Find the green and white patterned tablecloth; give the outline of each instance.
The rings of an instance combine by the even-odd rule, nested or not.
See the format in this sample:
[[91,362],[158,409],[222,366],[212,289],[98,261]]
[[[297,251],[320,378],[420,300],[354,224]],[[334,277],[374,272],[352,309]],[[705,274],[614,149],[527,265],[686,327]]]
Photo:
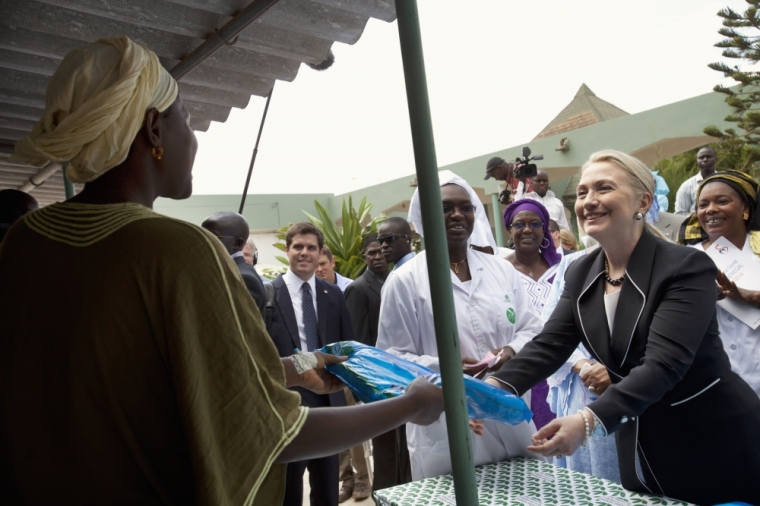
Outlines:
[[[549,505],[568,506],[572,505],[599,506],[678,505],[689,506],[686,502],[635,493],[626,490],[619,484],[582,473],[575,472],[533,459],[517,458],[506,461],[477,467],[476,474],[480,506],[540,506]],[[444,475],[377,491],[373,494],[379,506],[456,506],[454,487],[451,475]]]

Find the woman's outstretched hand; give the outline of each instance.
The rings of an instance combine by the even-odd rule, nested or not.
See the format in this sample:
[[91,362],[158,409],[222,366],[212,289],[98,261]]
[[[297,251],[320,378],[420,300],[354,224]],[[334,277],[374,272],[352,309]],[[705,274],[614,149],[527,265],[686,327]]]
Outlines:
[[576,414],[554,419],[532,436],[533,445],[526,447],[529,451],[549,457],[565,456],[573,454],[583,442],[585,437],[585,423],[581,414]]
[[319,352],[313,352],[317,359],[317,367],[307,371],[302,375],[300,387],[301,386],[318,394],[327,394],[337,392],[343,389],[344,385],[342,381],[330,373],[325,368],[326,365],[332,365],[346,361],[349,357],[332,355]]
[[442,390],[441,388],[430,383],[427,378],[418,378],[411,382],[404,395],[405,396],[412,396],[415,400],[414,404],[419,408],[417,415],[409,422],[416,424],[425,426],[430,424],[439,419],[444,409]]

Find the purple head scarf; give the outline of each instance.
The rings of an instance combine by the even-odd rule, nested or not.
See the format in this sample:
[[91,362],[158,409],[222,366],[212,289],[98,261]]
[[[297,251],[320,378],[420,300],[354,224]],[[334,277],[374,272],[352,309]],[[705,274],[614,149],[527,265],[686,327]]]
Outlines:
[[544,242],[548,242],[548,245],[541,244],[540,254],[550,267],[561,262],[561,256],[557,251],[554,245],[549,225],[550,218],[547,210],[543,204],[535,200],[525,198],[511,203],[505,210],[503,216],[505,226],[508,230],[516,214],[522,211],[529,211],[533,212],[541,219],[543,226]]

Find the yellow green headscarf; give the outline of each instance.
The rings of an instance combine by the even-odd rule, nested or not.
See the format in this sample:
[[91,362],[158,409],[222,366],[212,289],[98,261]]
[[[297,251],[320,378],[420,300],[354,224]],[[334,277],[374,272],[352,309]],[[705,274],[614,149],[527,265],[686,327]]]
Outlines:
[[16,143],[15,153],[10,160],[42,167],[50,162],[68,162],[67,177],[75,183],[85,183],[95,179],[108,170],[120,164],[126,159],[130,147],[143,123],[146,111],[153,108],[163,113],[175,100],[178,93],[177,83],[163,67],[153,52],[125,37],[100,40],[87,46],[73,50],[65,57],[48,84],[44,113],[29,135]]
[[[704,179],[697,189],[697,201],[702,190],[706,185],[712,182],[719,182],[729,185],[739,194],[749,210],[749,216],[745,221],[750,238],[750,245],[754,254],[760,257],[760,210],[758,210],[758,190],[760,186],[750,175],[737,171],[723,171],[714,174]],[[698,221],[697,212],[693,212],[682,225],[679,235],[679,242],[683,244],[691,244],[705,241],[709,238]]]

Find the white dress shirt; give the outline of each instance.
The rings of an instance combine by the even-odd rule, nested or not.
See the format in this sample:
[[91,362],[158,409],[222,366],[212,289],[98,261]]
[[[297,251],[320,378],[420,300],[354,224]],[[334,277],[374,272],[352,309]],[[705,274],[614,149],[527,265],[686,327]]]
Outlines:
[[[542,329],[542,324],[531,303],[525,288],[512,264],[496,256],[468,250],[467,259],[472,277],[470,282],[462,283],[452,271],[451,276],[461,354],[479,360],[492,350],[509,345],[517,352]],[[425,251],[392,272],[382,288],[377,347],[436,371],[440,371]],[[412,424],[407,424],[407,437],[412,467],[412,478],[416,480],[451,472],[451,465],[445,419],[443,414],[438,421],[426,427]],[[511,426],[487,420],[484,425],[484,435],[472,438],[475,465],[495,462],[519,455],[542,458],[525,450],[535,429],[533,422]]]
[[701,171],[694,176],[684,181],[677,191],[675,203],[675,214],[682,215],[688,215],[695,211],[696,203],[696,194],[698,186],[704,180]]
[[[302,286],[304,281],[293,273],[288,269],[283,276],[283,280],[287,287],[292,302],[297,324],[302,351],[308,351],[308,345],[305,331],[302,306],[303,296]],[[311,294],[315,312],[318,320],[318,314],[316,299],[315,277],[313,274],[308,281],[311,290]]]
[[340,288],[341,292],[345,292],[345,290],[353,281],[352,279],[342,276],[336,272],[335,273],[335,278],[336,282],[334,283]]
[[550,218],[556,222],[561,229],[571,230],[567,218],[564,205],[560,199],[556,198],[554,193],[550,190],[542,197],[535,192],[523,193],[525,186],[521,181],[514,196],[515,201],[527,198],[540,202],[546,207]]

